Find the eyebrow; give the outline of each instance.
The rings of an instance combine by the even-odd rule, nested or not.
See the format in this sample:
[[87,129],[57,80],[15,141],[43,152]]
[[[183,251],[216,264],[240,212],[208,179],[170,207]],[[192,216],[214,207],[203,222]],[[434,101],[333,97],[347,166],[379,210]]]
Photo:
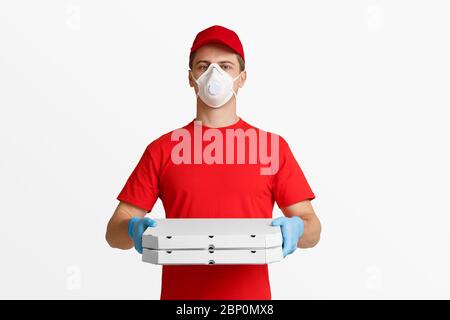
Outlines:
[[[196,62],[196,65],[200,63],[206,63],[210,64],[211,62],[207,60],[198,60],[200,61]],[[227,60],[224,60],[222,61],[217,62],[220,64],[223,63],[229,63],[233,65],[235,64],[231,61]]]

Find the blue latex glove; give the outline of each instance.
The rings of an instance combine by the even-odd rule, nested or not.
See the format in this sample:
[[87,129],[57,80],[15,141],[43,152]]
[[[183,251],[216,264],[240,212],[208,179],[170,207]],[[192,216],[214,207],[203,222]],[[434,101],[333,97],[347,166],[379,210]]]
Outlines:
[[142,245],[142,236],[145,231],[148,227],[154,227],[158,224],[153,220],[147,217],[143,218],[135,217],[133,217],[129,220],[128,225],[128,234],[133,241],[136,251],[142,254],[143,250]]
[[304,228],[304,222],[299,216],[295,216],[291,218],[285,217],[280,217],[272,221],[272,226],[281,226],[282,235],[283,239],[283,256],[285,257],[288,255],[293,253],[297,248],[298,242],[303,234]]

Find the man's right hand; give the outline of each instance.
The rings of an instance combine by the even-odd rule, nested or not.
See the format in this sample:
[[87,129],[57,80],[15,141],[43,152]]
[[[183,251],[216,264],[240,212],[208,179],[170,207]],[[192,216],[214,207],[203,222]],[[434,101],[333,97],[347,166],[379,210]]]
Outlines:
[[133,241],[136,251],[142,254],[143,250],[142,245],[142,236],[145,231],[148,227],[156,227],[157,224],[156,221],[151,219],[147,217],[141,218],[137,217],[133,217],[129,220],[128,225],[128,234]]

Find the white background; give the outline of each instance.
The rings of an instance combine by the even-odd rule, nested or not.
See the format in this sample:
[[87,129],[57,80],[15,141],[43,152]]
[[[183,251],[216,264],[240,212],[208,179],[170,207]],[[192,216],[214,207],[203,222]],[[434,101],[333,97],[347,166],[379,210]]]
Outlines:
[[[450,298],[449,218],[449,108],[450,62],[448,1],[224,1],[21,1],[5,0],[0,2],[0,191],[1,203],[0,238],[0,298],[128,298],[159,299],[161,267],[142,263],[136,252],[111,249],[104,239],[106,224],[118,203],[115,199],[148,143],[164,133],[188,123],[195,115],[195,96],[187,81],[188,52],[197,32],[216,23],[237,31],[243,43],[246,55],[248,79],[238,98],[238,114],[250,124],[285,136],[316,195],[313,205],[323,224],[322,240],[313,250],[299,250],[285,260],[270,266],[273,299],[309,299]],[[151,216],[165,217],[159,200]],[[274,216],[281,214],[275,205]]]

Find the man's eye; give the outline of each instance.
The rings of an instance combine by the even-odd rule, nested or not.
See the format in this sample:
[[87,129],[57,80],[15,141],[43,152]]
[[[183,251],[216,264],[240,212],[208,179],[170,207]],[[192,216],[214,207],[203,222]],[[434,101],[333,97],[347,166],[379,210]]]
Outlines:
[[226,65],[222,65],[221,67],[223,70],[227,70],[230,69],[230,66]]

